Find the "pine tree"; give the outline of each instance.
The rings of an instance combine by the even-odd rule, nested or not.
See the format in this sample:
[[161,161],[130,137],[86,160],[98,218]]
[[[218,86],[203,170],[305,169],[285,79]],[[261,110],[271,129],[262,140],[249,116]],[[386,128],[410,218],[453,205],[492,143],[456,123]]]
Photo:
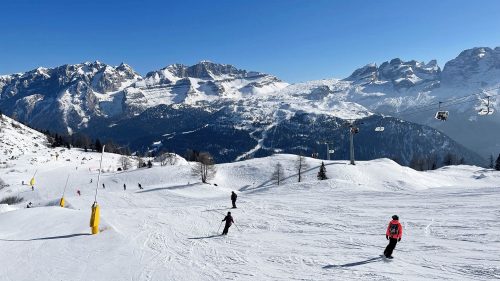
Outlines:
[[500,153],[496,161],[495,170],[500,171]]
[[465,163],[465,159],[463,157],[461,158],[460,159],[459,164],[462,165],[466,164]]
[[494,167],[494,158],[492,154],[490,154],[489,161],[489,168],[493,169]]
[[317,177],[319,180],[323,180],[327,179],[326,172],[326,168],[324,164],[324,163],[323,161],[320,167],[320,169],[318,173]]
[[101,152],[102,150],[102,145],[99,139],[96,139],[95,144],[95,149],[97,152]]

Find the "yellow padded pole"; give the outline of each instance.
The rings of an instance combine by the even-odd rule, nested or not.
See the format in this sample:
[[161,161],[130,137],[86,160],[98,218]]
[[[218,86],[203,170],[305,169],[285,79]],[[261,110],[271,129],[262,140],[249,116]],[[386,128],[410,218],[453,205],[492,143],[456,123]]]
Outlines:
[[99,205],[96,203],[95,202],[92,206],[92,210],[90,222],[90,226],[92,229],[92,234],[98,234],[99,230],[100,211]]

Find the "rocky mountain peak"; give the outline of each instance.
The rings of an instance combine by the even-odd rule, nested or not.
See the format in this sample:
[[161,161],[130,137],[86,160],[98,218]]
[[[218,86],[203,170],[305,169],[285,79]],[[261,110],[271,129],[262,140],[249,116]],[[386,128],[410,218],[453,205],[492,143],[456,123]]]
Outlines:
[[500,46],[494,49],[487,47],[476,47],[461,52],[456,58],[451,60],[445,64],[442,75],[443,85],[455,88],[464,88],[477,87],[486,88],[494,86],[500,83]]
[[389,61],[384,62],[379,66],[373,63],[365,66],[354,71],[349,77],[343,80],[352,81],[357,84],[363,85],[379,83],[391,83],[396,89],[412,87],[423,82],[439,80],[441,71],[436,60],[432,60],[428,63],[415,61],[416,60],[404,61],[398,57]]
[[378,68],[376,64],[375,63],[371,63],[357,69],[348,77],[344,80],[350,81],[354,81],[360,84],[365,84],[373,82],[377,80],[378,78]]

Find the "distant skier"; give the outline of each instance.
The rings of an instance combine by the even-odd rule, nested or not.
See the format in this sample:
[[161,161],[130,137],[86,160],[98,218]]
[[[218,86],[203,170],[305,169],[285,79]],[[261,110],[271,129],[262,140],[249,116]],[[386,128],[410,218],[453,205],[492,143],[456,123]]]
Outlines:
[[226,216],[222,221],[226,221],[224,229],[222,233],[222,235],[226,235],[228,234],[228,230],[230,226],[234,223],[233,217],[231,216],[231,212],[228,212]]
[[94,182],[93,181],[93,179],[91,177],[90,183]]
[[139,182],[138,185],[139,189],[143,189],[141,184]]
[[102,186],[104,190],[105,188],[105,184],[103,182]]
[[237,198],[237,194],[233,191],[232,190],[231,198],[232,204],[232,208],[237,208],[235,203],[236,203]]
[[27,208],[32,208],[32,202],[29,202],[26,207]]
[[77,190],[78,197],[79,196],[81,196],[81,194],[80,190]]
[[386,258],[393,259],[392,255],[393,251],[396,246],[397,242],[401,241],[402,236],[403,232],[403,229],[399,221],[399,217],[397,215],[393,215],[391,220],[387,228],[386,235],[386,239],[390,241],[385,250],[384,251],[384,255]]
[[124,191],[126,191],[126,184],[124,184],[123,187]]
[[34,185],[31,186],[32,190],[33,192],[34,190]]

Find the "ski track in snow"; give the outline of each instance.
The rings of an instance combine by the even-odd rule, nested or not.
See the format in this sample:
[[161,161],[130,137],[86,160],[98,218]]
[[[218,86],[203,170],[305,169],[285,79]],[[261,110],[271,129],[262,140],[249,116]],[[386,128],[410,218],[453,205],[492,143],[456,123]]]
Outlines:
[[[124,236],[131,237],[131,247],[121,256],[100,255],[82,248],[80,253],[65,251],[61,253],[66,260],[56,261],[57,253],[50,249],[58,244],[57,240],[44,242],[37,247],[29,246],[34,242],[21,242],[29,252],[20,253],[14,249],[3,257],[17,258],[1,261],[8,264],[19,258],[32,265],[27,275],[17,275],[14,279],[23,280],[41,271],[40,261],[52,261],[46,265],[56,277],[65,267],[56,267],[58,263],[65,264],[70,260],[79,265],[78,274],[72,276],[78,280],[86,280],[91,266],[86,266],[88,259],[95,259],[94,265],[107,262],[110,257],[130,266],[135,280],[310,280],[352,279],[395,280],[402,276],[407,279],[494,279],[499,277],[498,259],[499,239],[494,233],[500,227],[497,219],[484,213],[484,209],[499,211],[494,204],[500,197],[493,189],[485,189],[461,202],[459,209],[444,193],[438,199],[433,193],[413,192],[397,194],[382,192],[345,191],[321,187],[315,192],[312,188],[294,189],[292,194],[285,188],[274,188],[270,191],[240,196],[239,208],[232,211],[239,229],[232,226],[228,237],[214,236],[222,214],[201,215],[207,200],[193,200],[171,199],[167,191],[145,196],[156,196],[165,206],[161,208],[147,208],[141,204],[130,207],[137,215],[125,209],[113,210],[113,220],[129,220],[119,227]],[[385,265],[378,261],[357,265],[351,265],[376,257],[382,252],[386,243],[383,235],[388,218],[394,212],[400,213],[405,229],[403,240],[396,248],[394,262]],[[68,248],[73,243],[91,243],[95,240],[105,239],[106,231],[96,236],[84,236],[86,241],[76,240],[65,244]],[[213,199],[215,208],[229,204],[226,197]],[[138,264],[132,264],[128,258],[139,255]],[[12,242],[2,241],[3,247],[9,247]],[[135,201],[147,201],[143,198],[134,198]],[[472,227],[479,224],[483,230]],[[483,201],[492,203],[478,205]],[[143,194],[131,194],[138,197]]]
[[[35,208],[25,210],[26,201],[12,208],[0,206],[0,280],[284,280],[498,280],[500,276],[500,236],[498,231],[500,227],[500,173],[472,166],[455,166],[427,172],[417,172],[385,159],[358,162],[356,166],[346,165],[346,161],[325,161],[329,180],[317,181],[316,174],[321,160],[307,159],[309,167],[302,183],[297,183],[294,168],[295,155],[282,155],[218,165],[218,171],[212,185],[201,184],[191,174],[190,166],[184,162],[178,165],[103,174],[100,181],[106,184],[106,189],[98,188],[98,202],[101,207],[101,234],[89,235],[90,207],[94,198],[97,176],[93,168],[98,167],[99,154],[72,151],[61,151],[58,162],[48,153],[40,153],[35,166],[29,163],[33,155],[23,154],[6,169],[0,169],[0,177],[11,185],[0,191],[0,198],[18,193],[35,203]],[[392,214],[399,214],[405,232],[394,253],[395,259],[390,261],[379,258],[386,245],[385,230]],[[277,161],[284,165],[285,178],[281,186],[273,185],[269,180]],[[217,236],[222,231],[221,220],[228,211],[232,211],[236,224],[230,228],[229,236]],[[70,184],[66,193],[67,208],[49,206],[60,199],[69,172]],[[103,166],[116,171],[119,156],[105,153]],[[238,190],[238,209],[230,209],[230,190]],[[37,168],[35,192],[19,182],[29,180]],[[138,190],[137,182],[141,183],[145,190]],[[82,196],[76,196],[76,189],[82,190]],[[123,183],[127,183],[127,191],[123,191]],[[81,161],[83,156],[93,159]]]

